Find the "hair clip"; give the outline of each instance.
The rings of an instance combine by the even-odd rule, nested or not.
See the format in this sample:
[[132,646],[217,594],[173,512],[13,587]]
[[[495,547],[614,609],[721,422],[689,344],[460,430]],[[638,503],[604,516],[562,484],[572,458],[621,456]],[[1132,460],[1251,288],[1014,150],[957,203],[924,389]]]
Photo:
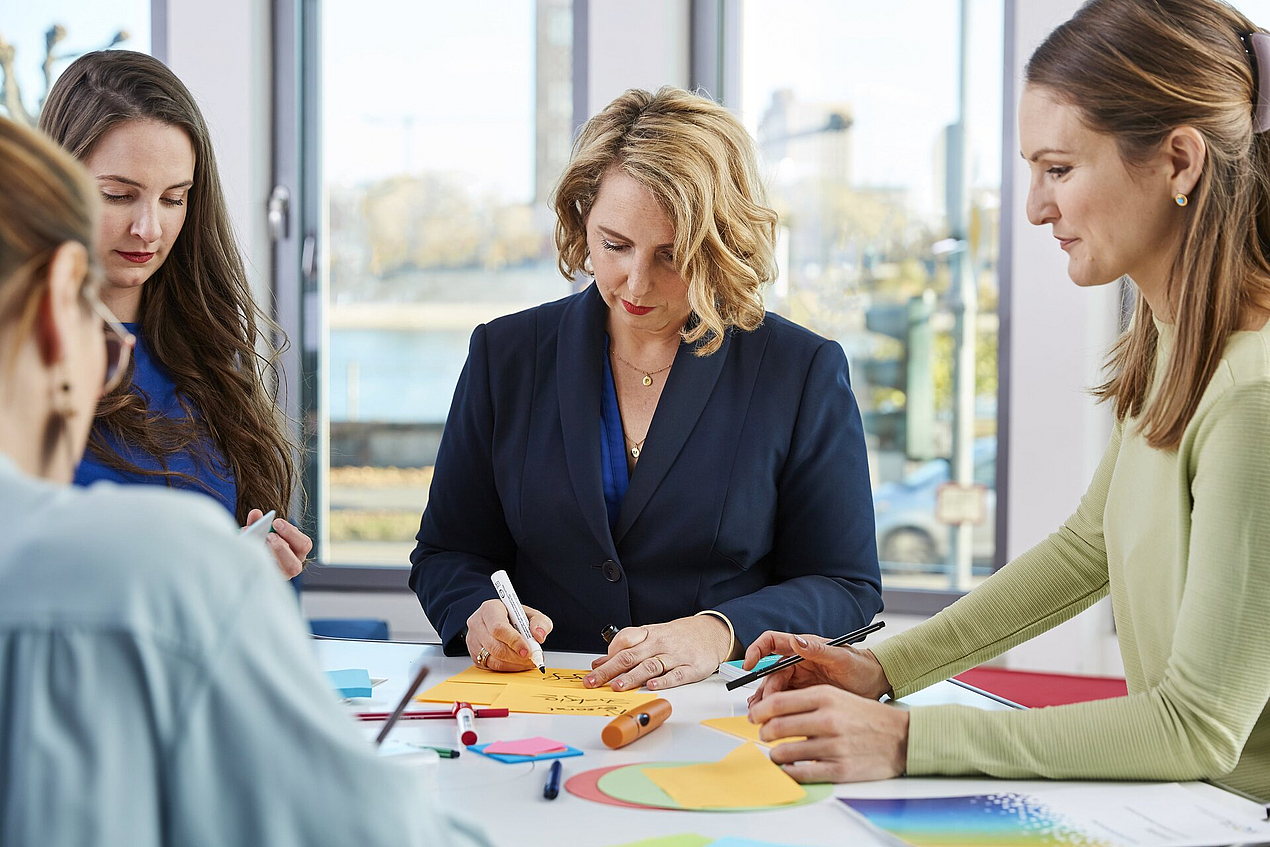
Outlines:
[[1253,76],[1253,133],[1262,133],[1270,128],[1270,89],[1270,83],[1263,88],[1262,81],[1270,82],[1270,34],[1260,32],[1240,33],[1240,38],[1249,57]]

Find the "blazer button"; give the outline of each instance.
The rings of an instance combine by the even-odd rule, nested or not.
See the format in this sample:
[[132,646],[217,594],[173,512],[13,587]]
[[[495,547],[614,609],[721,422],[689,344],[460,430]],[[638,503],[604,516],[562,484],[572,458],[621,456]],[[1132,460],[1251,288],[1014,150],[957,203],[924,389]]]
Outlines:
[[602,572],[606,580],[613,583],[619,582],[622,577],[622,571],[619,565],[614,561],[610,559],[605,561],[602,566]]

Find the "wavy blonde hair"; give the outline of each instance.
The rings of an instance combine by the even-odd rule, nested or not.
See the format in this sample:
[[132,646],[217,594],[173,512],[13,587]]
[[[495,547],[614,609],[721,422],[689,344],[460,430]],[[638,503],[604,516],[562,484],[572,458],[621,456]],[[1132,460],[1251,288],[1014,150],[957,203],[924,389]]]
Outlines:
[[591,274],[585,225],[606,171],[615,166],[645,186],[666,211],[675,229],[674,254],[677,268],[687,283],[689,304],[692,314],[681,333],[685,342],[697,344],[696,355],[705,356],[717,351],[728,328],[750,331],[762,324],[765,312],[759,288],[776,278],[775,248],[777,215],[767,204],[753,141],[732,113],[710,99],[674,87],[662,87],[654,94],[638,89],[628,90],[585,124],[574,146],[572,158],[557,184],[552,201],[557,217],[555,233],[559,270],[571,281],[579,271]]
[[[1052,32],[1032,56],[1026,68],[1026,82],[1046,88],[1078,109],[1087,125],[1116,139],[1122,159],[1132,166],[1149,158],[1177,126],[1193,126],[1203,137],[1207,152],[1204,168],[1184,210],[1181,248],[1173,260],[1165,290],[1177,327],[1174,352],[1161,375],[1153,374],[1158,337],[1149,304],[1139,294],[1133,322],[1114,347],[1107,362],[1110,378],[1093,392],[1100,400],[1112,402],[1117,419],[1137,418],[1150,447],[1176,450],[1222,357],[1226,342],[1253,308],[1270,309],[1270,135],[1253,133],[1254,75],[1239,35],[1261,30],[1235,9],[1217,0],[1090,0],[1075,16]],[[1151,380],[1159,379],[1160,390],[1150,399]]]

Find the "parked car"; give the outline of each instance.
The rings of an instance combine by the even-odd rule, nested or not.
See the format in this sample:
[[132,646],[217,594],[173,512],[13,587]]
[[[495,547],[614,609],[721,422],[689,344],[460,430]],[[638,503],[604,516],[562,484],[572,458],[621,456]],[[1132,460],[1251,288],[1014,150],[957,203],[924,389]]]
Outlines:
[[[901,480],[882,484],[874,492],[878,552],[884,569],[889,565],[897,565],[906,570],[943,571],[950,552],[950,526],[936,521],[936,498],[939,487],[950,480],[950,460],[940,458],[923,463]],[[984,522],[972,528],[972,553],[974,568],[977,572],[986,572],[991,569],[995,546],[996,478],[996,437],[978,438],[974,445],[974,482],[987,488]]]

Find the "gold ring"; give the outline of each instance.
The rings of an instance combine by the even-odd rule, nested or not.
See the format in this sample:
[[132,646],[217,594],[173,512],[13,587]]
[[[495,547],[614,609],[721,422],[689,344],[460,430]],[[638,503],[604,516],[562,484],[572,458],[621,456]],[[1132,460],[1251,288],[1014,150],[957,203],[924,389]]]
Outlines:
[[487,662],[490,657],[490,653],[488,649],[483,646],[475,658],[474,663],[479,667],[485,668]]
[[660,676],[666,674],[666,667],[663,659],[659,656],[655,656],[651,658],[655,658],[660,668],[660,669],[655,676]]

